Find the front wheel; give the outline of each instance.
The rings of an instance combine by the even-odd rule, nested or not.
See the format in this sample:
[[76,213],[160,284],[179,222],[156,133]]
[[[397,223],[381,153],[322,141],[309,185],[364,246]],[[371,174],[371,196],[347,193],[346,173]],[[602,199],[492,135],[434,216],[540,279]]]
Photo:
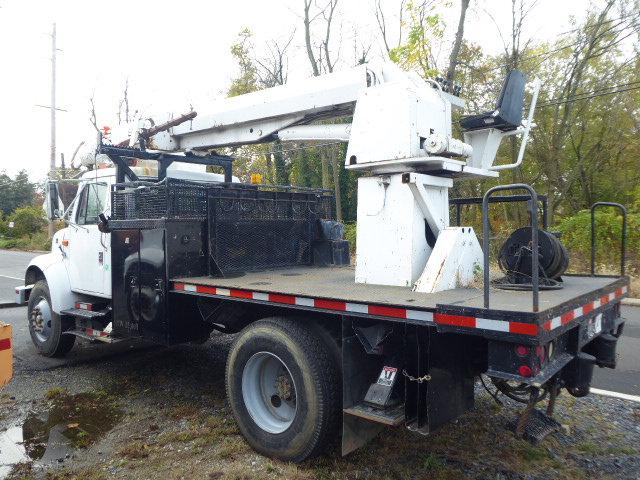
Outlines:
[[227,393],[235,418],[244,437],[255,450],[265,455],[288,461],[299,462],[320,454],[336,436],[341,417],[341,377],[332,346],[314,325],[305,325],[290,319],[275,317],[262,320],[250,325],[243,330],[233,344],[227,361],[226,380]]
[[28,317],[29,331],[34,344],[42,355],[49,357],[59,357],[63,356],[70,351],[75,342],[75,336],[62,333],[70,327],[67,321],[58,314],[53,311],[51,304],[49,288],[46,280],[40,280],[34,286],[29,297],[28,306]]

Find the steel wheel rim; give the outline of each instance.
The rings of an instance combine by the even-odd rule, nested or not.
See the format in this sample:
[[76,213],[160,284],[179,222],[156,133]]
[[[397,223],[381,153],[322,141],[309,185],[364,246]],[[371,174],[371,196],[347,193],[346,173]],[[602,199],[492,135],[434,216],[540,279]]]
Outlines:
[[48,302],[45,298],[40,298],[38,302],[31,311],[30,318],[30,322],[31,328],[38,340],[43,343],[47,341],[51,335],[52,325],[52,313],[51,308]]
[[284,362],[274,354],[267,352],[258,352],[251,357],[246,364],[242,374],[242,392],[244,403],[250,416],[259,427],[269,433],[278,434],[287,430],[294,421],[297,410],[297,390],[290,371]]

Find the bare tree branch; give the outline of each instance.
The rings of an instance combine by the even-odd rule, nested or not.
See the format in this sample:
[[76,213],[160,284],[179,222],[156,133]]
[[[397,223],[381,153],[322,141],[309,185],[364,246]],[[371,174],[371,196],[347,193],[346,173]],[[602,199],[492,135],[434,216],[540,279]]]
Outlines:
[[310,9],[312,4],[312,0],[304,0],[304,18],[305,40],[307,55],[311,64],[314,76],[318,76],[320,73],[318,63],[313,52],[311,40],[311,23],[313,20],[310,16]]
[[470,1],[471,0],[460,0],[461,8],[458,26],[453,47],[449,59],[449,66],[447,71],[446,78],[449,83],[453,82],[455,75],[455,70],[457,65],[457,61],[460,51],[464,34],[464,26],[466,14]]
[[259,67],[257,74],[260,82],[263,86],[268,88],[278,85],[282,85],[286,83],[288,74],[288,68],[287,51],[291,44],[296,30],[294,29],[286,41],[282,44],[278,41],[274,41],[267,45],[269,56],[265,59],[256,58],[255,61]]
[[89,116],[89,120],[90,122],[98,133],[100,133],[100,129],[97,126],[96,112],[95,105],[94,96],[93,93],[89,100],[90,104]]
[[387,53],[388,55],[391,50],[388,43],[387,36],[387,30],[386,23],[383,10],[381,4],[381,0],[375,0],[374,10],[376,19],[382,38]]

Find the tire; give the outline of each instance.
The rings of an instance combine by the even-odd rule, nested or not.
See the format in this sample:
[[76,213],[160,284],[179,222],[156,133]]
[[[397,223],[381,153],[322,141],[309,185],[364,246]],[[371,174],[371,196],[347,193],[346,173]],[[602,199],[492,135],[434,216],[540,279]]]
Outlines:
[[[258,321],[246,327],[234,341],[227,360],[226,377],[227,396],[240,431],[253,449],[266,456],[294,462],[298,462],[320,455],[336,437],[342,416],[341,373],[327,335],[323,335],[319,328],[312,324],[304,325],[293,320],[280,317],[273,317]],[[263,379],[275,370],[279,372],[276,380]]]
[[59,357],[63,356],[71,350],[75,342],[75,335],[63,335],[63,332],[72,328],[72,324],[70,320],[65,319],[51,309],[51,304],[49,288],[46,280],[41,280],[36,283],[31,292],[28,303],[28,320],[29,332],[33,342],[40,354],[49,357]]

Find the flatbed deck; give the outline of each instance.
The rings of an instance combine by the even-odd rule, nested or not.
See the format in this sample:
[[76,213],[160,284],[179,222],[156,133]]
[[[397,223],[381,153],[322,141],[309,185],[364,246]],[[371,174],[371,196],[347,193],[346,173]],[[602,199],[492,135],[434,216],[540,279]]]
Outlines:
[[391,319],[402,319],[416,323],[429,323],[458,328],[470,328],[536,336],[562,326],[610,303],[618,301],[627,293],[628,281],[625,277],[564,276],[564,289],[540,291],[539,312],[533,312],[531,292],[491,288],[490,309],[483,308],[483,292],[481,288],[461,288],[435,293],[420,293],[412,291],[410,287],[396,287],[355,283],[355,269],[351,267],[298,267],[249,273],[234,278],[192,277],[172,279],[173,292],[209,295],[222,298],[231,297],[241,300],[283,305]]

